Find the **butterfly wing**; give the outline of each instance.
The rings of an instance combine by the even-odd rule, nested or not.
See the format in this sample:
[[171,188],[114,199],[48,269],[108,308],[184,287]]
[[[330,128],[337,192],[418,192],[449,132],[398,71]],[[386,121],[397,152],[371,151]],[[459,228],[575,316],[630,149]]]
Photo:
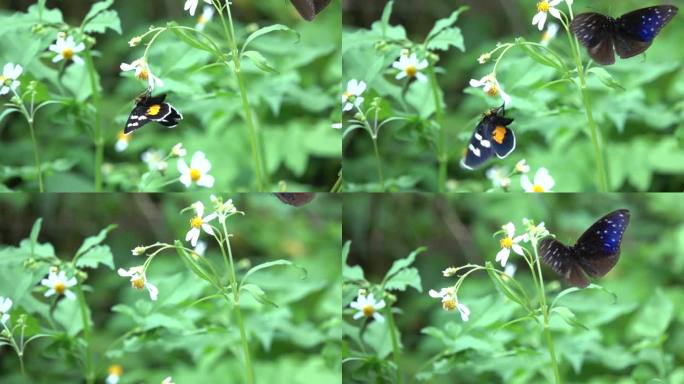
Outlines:
[[465,156],[461,162],[462,167],[471,170],[477,168],[486,162],[492,155],[492,143],[489,139],[494,128],[494,124],[489,116],[485,116],[479,123],[470,139]]
[[331,0],[291,0],[292,3],[302,17],[308,21],[312,21],[322,10],[330,4]]
[[630,214],[628,210],[624,209],[620,209],[612,212],[599,219],[588,229],[582,234],[573,248],[577,257],[577,261],[586,273],[593,277],[599,277],[603,276],[612,269],[619,259],[622,238],[630,219]]
[[539,247],[539,251],[543,261],[553,269],[557,273],[562,276],[573,285],[584,288],[590,284],[576,260],[576,254],[573,248],[565,245],[552,237],[548,237],[541,240]]
[[273,193],[277,198],[284,203],[295,207],[299,207],[309,203],[314,199],[316,193]]
[[653,40],[662,29],[678,12],[678,8],[674,6],[654,6],[630,12],[622,16],[617,19],[617,32],[615,36],[615,47],[618,54],[621,58],[627,58],[635,56],[647,50],[651,45]]
[[146,115],[146,112],[148,108],[147,104],[150,98],[147,96],[142,96],[137,102],[135,106],[129,115],[124,130],[124,134],[129,134],[135,130],[140,128],[146,124],[150,121]]
[[576,16],[571,23],[571,29],[582,45],[586,47],[591,58],[596,62],[602,65],[609,65],[615,62],[613,45],[614,25],[615,21],[608,17],[597,13],[583,13]]
[[494,153],[496,154],[496,156],[502,159],[506,157],[511,153],[512,153],[516,146],[516,139],[515,135],[512,130],[504,125],[496,125],[492,131],[490,135]]

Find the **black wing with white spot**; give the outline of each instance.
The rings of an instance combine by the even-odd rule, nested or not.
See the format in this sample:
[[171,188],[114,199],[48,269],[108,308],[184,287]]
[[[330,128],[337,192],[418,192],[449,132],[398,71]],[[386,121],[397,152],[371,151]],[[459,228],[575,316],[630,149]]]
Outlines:
[[145,94],[137,100],[136,105],[129,115],[123,133],[128,134],[140,128],[149,122],[153,121],[170,128],[176,127],[183,118],[182,114],[170,104],[165,102],[166,94],[153,97],[149,94]]
[[548,237],[541,240],[539,247],[539,251],[543,261],[557,273],[573,285],[584,288],[590,284],[576,260],[576,254],[572,247],[568,247],[559,241],[551,237]]
[[651,42],[666,24],[670,22],[673,17],[677,14],[678,10],[677,6],[655,6],[632,11],[622,16],[617,19],[618,31],[619,34],[632,39],[644,42]]
[[613,37],[615,29],[615,20],[609,17],[596,13],[583,13],[576,16],[571,23],[571,30],[583,46],[586,47],[591,58],[596,62],[603,65],[613,64],[615,60],[613,46]]
[[621,209],[612,212],[599,219],[586,231],[582,234],[573,248],[577,257],[578,262],[583,268],[586,273],[593,277],[599,277],[603,276],[612,269],[619,259],[622,239],[625,231],[629,223],[630,217],[629,211],[625,209]]
[[488,138],[494,127],[489,116],[485,116],[478,124],[471,138],[467,147],[465,156],[461,162],[462,167],[472,170],[481,166],[492,156],[492,142]]

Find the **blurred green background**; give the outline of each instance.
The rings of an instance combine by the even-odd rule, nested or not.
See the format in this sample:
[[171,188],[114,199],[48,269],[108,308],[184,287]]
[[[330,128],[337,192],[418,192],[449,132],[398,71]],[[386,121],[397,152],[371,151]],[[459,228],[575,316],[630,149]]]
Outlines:
[[[481,66],[477,61],[479,56],[494,49],[497,43],[513,42],[517,36],[533,42],[540,41],[542,34],[531,22],[536,10],[536,0],[440,1],[395,0],[390,25],[405,27],[409,40],[422,42],[437,20],[447,17],[464,4],[470,8],[460,16],[456,25],[461,28],[466,50],[440,51],[438,80],[443,92],[446,109],[445,123],[450,157],[449,167],[450,189],[454,191],[483,191],[492,186],[483,173],[493,165],[503,165],[510,171],[518,160],[525,158],[534,168],[547,167],[556,181],[555,191],[576,192],[597,190],[595,163],[579,92],[576,86],[564,83],[542,88],[550,81],[558,79],[558,73],[530,59],[518,48],[511,50],[496,72],[503,89],[514,98],[507,114],[516,120],[511,127],[518,137],[518,148],[505,160],[496,159],[474,172],[461,169],[458,162],[482,113],[501,104],[500,98],[489,98],[479,89],[469,89],[469,80],[481,78],[493,70],[493,61]],[[679,39],[684,33],[681,11],[661,32],[647,53],[605,68],[624,89],[609,89],[594,76],[590,76],[589,86],[594,115],[604,139],[603,144],[608,169],[610,191],[682,191],[684,187],[684,72],[681,65],[684,56]],[[413,83],[409,89],[407,101],[418,118],[410,124],[393,123],[381,131],[379,142],[386,178],[405,178],[399,190],[437,190],[437,167],[433,149],[426,138],[433,115],[433,104],[426,83]],[[355,78],[366,81],[374,92],[366,92],[366,101],[378,95],[389,101],[380,116],[386,118],[402,110],[392,95],[400,94],[402,84],[383,71],[399,56],[399,49],[380,52],[377,48],[381,39],[369,37],[367,46],[356,45],[350,50],[343,49],[343,82]],[[350,182],[361,184],[376,181],[372,141],[359,129],[344,140],[345,177]],[[387,1],[343,0],[344,33],[351,35],[379,20]],[[576,0],[573,6],[575,14],[590,11],[616,16],[642,7],[673,2],[625,0],[621,2]],[[562,28],[549,46],[570,59],[568,41]],[[565,2],[557,7],[567,13]],[[514,181],[513,189],[520,189],[519,183]],[[582,47],[585,64],[588,56]]]
[[[522,232],[522,217],[546,222],[546,227],[566,244],[572,244],[596,220],[613,209],[626,208],[631,211],[631,222],[624,236],[620,261],[606,277],[593,280],[618,296],[616,302],[605,292],[587,289],[564,297],[560,303],[570,308],[588,329],[570,327],[556,316],[551,323],[564,383],[681,383],[684,379],[684,257],[682,251],[684,244],[684,199],[674,194],[644,194],[464,195],[444,197],[425,194],[344,195],[343,238],[351,241],[349,265],[360,265],[369,281],[379,283],[395,259],[403,258],[416,248],[426,246],[429,250],[419,255],[414,265],[420,272],[424,292],[396,292],[399,314],[395,317],[403,345],[401,368],[410,375],[439,352],[449,349],[453,352],[437,364],[441,375],[423,377],[430,383],[532,383],[552,381],[547,352],[538,324],[529,321],[499,329],[502,324],[523,314],[519,307],[499,294],[485,272],[477,272],[466,280],[457,297],[472,310],[470,321],[463,323],[457,312],[445,312],[437,299],[428,296],[427,291],[453,285],[457,278],[443,278],[441,271],[448,267],[492,261],[500,248],[499,239],[492,235],[510,220]],[[513,254],[508,261],[517,265],[516,279],[534,296],[532,278],[522,258]],[[548,296],[552,298],[568,285],[542,263]],[[420,333],[427,326],[445,331],[445,341]],[[343,375],[351,377],[351,363],[347,363]]]
[[[85,237],[93,236],[110,223],[119,225],[105,241],[114,255],[114,270],[103,267],[88,270],[86,297],[94,320],[93,343],[98,369],[97,382],[103,382],[108,365],[115,363],[123,365],[122,382],[160,382],[165,376],[172,376],[177,383],[206,382],[243,383],[242,364],[234,355],[242,357],[238,332],[232,313],[223,301],[216,299],[195,303],[199,298],[214,293],[208,284],[191,273],[172,249],[155,257],[147,273],[148,280],[160,287],[159,301],[151,302],[147,293],[132,289],[128,278],[118,276],[115,270],[142,264],[145,258],[131,256],[131,249],[139,245],[184,240],[192,213],[179,214],[180,210],[199,199],[210,209],[207,194],[130,195],[122,194],[80,194],[39,196],[26,194],[0,198],[0,296],[11,296],[15,302],[11,315],[14,322],[20,313],[28,312],[30,324],[55,333],[57,337],[41,339],[28,346],[25,361],[31,383],[74,383],[83,381],[78,365],[67,351],[72,340],[59,331],[63,327],[78,333],[81,322],[64,314],[77,303],[62,298],[56,310],[58,329],[52,329],[40,314],[47,311],[47,300],[38,292],[28,292],[47,272],[48,266],[43,264],[32,270],[26,270],[20,261],[5,257],[10,248],[29,236],[34,220],[44,218],[38,242],[52,244],[58,258],[69,261]],[[240,276],[251,266],[277,259],[287,259],[306,269],[309,275],[303,280],[301,270],[279,267],[255,273],[253,282],[263,288],[278,307],[263,306],[245,294],[241,303],[250,338],[257,379],[262,383],[279,382],[285,376],[291,383],[340,382],[340,349],[341,285],[339,256],[341,232],[341,200],[333,196],[321,195],[302,208],[287,206],[270,194],[231,195],[237,208],[247,214],[227,219],[229,232],[233,233],[232,246]],[[21,383],[17,357],[7,345],[0,349],[0,383]],[[209,244],[205,256],[221,271],[223,263],[219,247],[204,234],[200,238]]]
[[[152,123],[132,135],[129,147],[122,153],[116,152],[114,146],[137,97],[146,85],[129,75],[122,76],[119,67],[122,62],[130,63],[143,55],[144,46],[130,48],[127,41],[149,30],[149,26],[163,26],[170,21],[193,28],[204,6],[202,1],[194,18],[183,10],[184,0],[158,0],[141,2],[118,0],[113,5],[121,21],[121,35],[110,29],[95,36],[95,64],[102,83],[103,127],[105,139],[105,189],[130,191],[147,167],[140,159],[146,149],[161,149],[167,153],[176,142],[183,142],[191,155],[198,150],[204,151],[212,164],[217,188],[234,191],[256,190],[247,130],[241,116],[242,104],[232,74],[224,66],[204,67],[213,61],[207,52],[190,48],[170,32],[164,33],[150,51],[150,64],[153,72],[165,81],[165,87],[156,89],[154,93],[169,92],[168,100],[184,114],[185,120],[173,131]],[[236,1],[232,3],[238,38],[242,43],[247,35],[259,28],[278,23],[288,25],[300,34],[299,42],[293,33],[274,33],[258,40],[250,47],[262,53],[278,73],[263,73],[246,60],[243,70],[251,104],[260,128],[265,160],[270,176],[270,190],[277,190],[279,181],[286,182],[288,191],[314,190],[327,191],[335,183],[340,167],[341,152],[339,134],[330,128],[334,120],[339,120],[340,48],[340,3],[336,0],[313,22],[304,22],[289,2],[284,0]],[[35,1],[0,1],[0,63],[13,62],[23,65],[22,88],[35,78],[42,84],[39,100],[47,97],[65,99],[67,106],[50,106],[39,112],[36,123],[37,138],[47,173],[47,191],[81,192],[93,190],[94,144],[87,131],[94,116],[85,67],[70,65],[64,76],[67,97],[60,94],[56,84],[58,66],[50,63],[53,55],[44,51],[56,39],[56,31],[47,28],[33,30],[33,24],[16,24],[15,11],[25,12]],[[16,113],[0,121],[0,144],[6,149],[0,156],[0,183],[12,189],[37,189],[30,136],[26,122]],[[78,26],[94,1],[64,1],[48,0],[47,7],[61,10],[65,22]],[[226,47],[220,20],[216,15],[203,31]],[[176,165],[171,163],[169,173],[175,174]],[[179,182],[171,190],[184,190]]]

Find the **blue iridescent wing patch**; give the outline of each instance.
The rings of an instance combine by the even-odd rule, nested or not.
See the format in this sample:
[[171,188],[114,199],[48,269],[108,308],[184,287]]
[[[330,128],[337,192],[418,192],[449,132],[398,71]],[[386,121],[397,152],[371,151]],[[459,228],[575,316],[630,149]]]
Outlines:
[[630,212],[624,208],[612,212],[599,219],[581,235],[574,246],[569,247],[552,238],[544,238],[540,244],[540,252],[543,260],[554,270],[576,286],[586,287],[589,283],[583,273],[593,277],[602,277],[614,267],[619,258],[622,239],[630,219]]
[[464,157],[461,162],[461,166],[466,169],[471,170],[475,169],[481,166],[494,155],[502,159],[512,153],[516,146],[516,140],[514,132],[508,126],[515,120],[505,117],[504,105],[500,107],[492,109],[486,113],[478,124],[465,150]]

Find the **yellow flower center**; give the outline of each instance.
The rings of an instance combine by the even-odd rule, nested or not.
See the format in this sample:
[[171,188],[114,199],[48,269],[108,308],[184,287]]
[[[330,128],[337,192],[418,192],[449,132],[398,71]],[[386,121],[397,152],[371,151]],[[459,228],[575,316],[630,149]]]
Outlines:
[[108,373],[111,375],[116,376],[121,376],[123,372],[123,370],[122,366],[118,364],[113,364],[115,365],[111,365],[108,369]]
[[500,240],[500,244],[502,248],[506,248],[510,249],[511,248],[513,244],[513,240],[509,237],[506,237]]
[[548,1],[542,1],[537,3],[537,8],[538,12],[548,12],[550,8]]
[[499,92],[498,88],[495,84],[491,84],[491,86],[487,91],[486,93],[490,96],[497,96]]
[[405,71],[408,77],[415,77],[418,71],[416,67],[414,65],[410,65],[406,67]]
[[57,281],[59,282],[56,282],[53,289],[54,289],[57,294],[64,294],[64,293],[66,289],[65,283],[61,281]]
[[450,299],[443,300],[442,305],[444,310],[449,311],[450,311],[454,310],[457,306],[457,302],[455,298],[448,298]]
[[149,77],[149,72],[147,69],[143,69],[137,74],[138,79],[147,81]]
[[66,48],[62,51],[62,55],[65,60],[71,60],[74,55],[73,49],[71,48]]
[[541,41],[542,40],[543,42],[547,42],[551,40],[551,34],[547,31],[543,33]]
[[208,22],[207,18],[204,17],[204,15],[200,15],[200,17],[198,19],[198,24],[203,25],[204,25]]
[[197,216],[190,220],[190,224],[192,228],[196,228],[199,229],[203,223],[203,221],[201,217]]
[[362,309],[364,316],[369,317],[370,317],[375,313],[375,309],[374,306],[373,306],[369,304],[369,305],[364,306]]
[[350,99],[352,95],[350,92],[346,91],[343,94],[343,96],[345,99],[346,100]]
[[192,181],[196,182],[200,179],[202,174],[201,173],[199,170],[195,168],[191,168],[189,172]]
[[8,79],[8,78],[2,75],[0,75],[0,85],[3,85]]
[[533,192],[534,192],[540,193],[545,192],[545,188],[538,184],[534,184],[532,187]]
[[132,279],[131,282],[132,287],[136,289],[141,290],[144,288],[145,284],[145,280],[143,276],[139,276]]
[[157,104],[153,104],[155,105],[150,106],[147,111],[147,114],[151,116],[156,116],[159,112],[161,108],[161,105]]

